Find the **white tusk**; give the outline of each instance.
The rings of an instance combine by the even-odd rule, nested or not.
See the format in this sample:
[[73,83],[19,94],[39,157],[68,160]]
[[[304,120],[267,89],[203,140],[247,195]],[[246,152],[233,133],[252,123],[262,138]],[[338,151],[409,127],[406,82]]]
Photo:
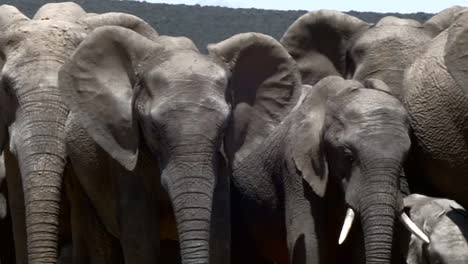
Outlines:
[[423,241],[428,244],[430,243],[430,240],[428,236],[413,222],[407,214],[403,212],[400,216],[400,219],[402,222],[410,232]]
[[338,244],[340,245],[345,241],[352,226],[354,220],[355,214],[353,210],[354,209],[348,208],[346,214],[346,215],[342,229],[340,235]]

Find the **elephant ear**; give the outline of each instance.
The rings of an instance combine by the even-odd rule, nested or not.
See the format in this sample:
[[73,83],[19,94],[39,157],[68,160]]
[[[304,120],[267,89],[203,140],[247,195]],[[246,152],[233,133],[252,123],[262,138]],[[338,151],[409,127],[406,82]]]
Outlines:
[[454,22],[456,18],[458,13],[466,9],[466,7],[458,6],[453,6],[453,7],[445,9],[432,17],[423,24],[424,28],[427,32],[431,33],[433,37],[434,37],[446,29],[450,27],[450,25]]
[[59,73],[59,84],[65,92],[65,97],[73,112],[77,114],[81,123],[88,131],[90,135],[102,148],[127,169],[132,170],[136,164],[139,142],[137,121],[134,116],[133,106],[134,94],[133,88],[139,67],[144,67],[146,55],[161,47],[135,32],[121,27],[111,26],[104,26],[93,31],[77,48],[69,61],[63,65]]
[[337,11],[325,10],[311,11],[297,19],[288,29],[280,41],[297,62],[299,67],[303,83],[313,85],[323,78],[332,75],[345,76],[348,70],[346,63],[346,51],[349,45],[350,39],[361,31],[370,27],[370,24],[364,22],[357,18]]
[[65,2],[61,3],[49,3],[42,6],[36,13],[33,18],[35,20],[59,20],[71,22],[77,22],[80,18],[85,16],[86,12],[77,4],[73,2]]
[[447,41],[445,45],[445,55],[444,57],[446,66],[448,71],[457,83],[463,90],[466,95],[468,95],[468,23],[468,10],[459,13],[455,22],[451,26],[448,30],[448,34]]
[[27,17],[22,13],[15,7],[10,5],[1,5],[0,8],[0,33],[1,35],[5,31],[8,26],[13,25],[19,22],[29,20],[29,18]]
[[78,22],[85,25],[92,29],[103,26],[120,26],[125,28],[130,29],[140,34],[153,41],[157,39],[159,35],[156,30],[152,27],[146,22],[140,18],[136,16],[128,14],[115,12],[108,13],[96,15],[90,15],[84,17]]
[[216,57],[225,62],[232,72],[228,89],[233,110],[231,121],[226,133],[225,140],[228,158],[232,161],[237,162],[245,158],[250,152],[258,147],[270,134],[295,104],[300,94],[300,78],[296,63],[278,41],[269,36],[258,33],[246,33],[236,35],[219,43],[207,46],[211,56]]
[[295,171],[299,173],[308,184],[317,196],[323,197],[325,194],[329,176],[328,165],[324,151],[323,140],[323,135],[325,127],[325,122],[326,106],[330,87],[335,81],[335,77],[344,80],[340,77],[333,76],[324,79],[317,83],[314,87],[307,89],[303,88],[305,93],[304,99],[300,101],[294,114],[292,127],[295,127],[292,131],[293,136],[291,141],[292,143],[289,147],[289,154],[292,158]]
[[370,79],[366,79],[363,84],[364,86],[364,87],[372,89],[381,91],[389,94],[395,97],[397,97],[393,92],[393,91],[386,83],[379,79],[375,79],[371,78]]

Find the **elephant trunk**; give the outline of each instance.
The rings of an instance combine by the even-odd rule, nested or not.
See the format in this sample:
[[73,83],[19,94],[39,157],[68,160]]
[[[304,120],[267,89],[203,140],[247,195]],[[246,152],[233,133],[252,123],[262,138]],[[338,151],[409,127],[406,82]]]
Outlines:
[[398,186],[400,167],[399,161],[395,160],[380,160],[377,162],[372,162],[372,165],[366,167],[364,175],[365,182],[363,186],[365,187],[360,198],[360,205],[359,205],[364,238],[366,259],[366,264],[390,264],[392,255],[392,247],[395,215],[398,208]]
[[42,83],[30,89],[25,89],[18,97],[20,108],[17,115],[18,129],[19,133],[13,135],[13,141],[21,172],[25,197],[25,209],[28,259],[30,264],[39,263],[57,263],[59,212],[63,172],[66,163],[64,126],[68,111],[62,100],[55,83],[50,85]]
[[176,153],[172,153],[170,161],[163,171],[163,183],[170,197],[177,225],[182,263],[186,264],[191,263],[209,263],[210,253],[210,229],[214,190],[216,182],[216,163],[214,156],[214,147],[210,146],[206,148],[207,144],[198,143],[196,144],[190,144],[174,148]]

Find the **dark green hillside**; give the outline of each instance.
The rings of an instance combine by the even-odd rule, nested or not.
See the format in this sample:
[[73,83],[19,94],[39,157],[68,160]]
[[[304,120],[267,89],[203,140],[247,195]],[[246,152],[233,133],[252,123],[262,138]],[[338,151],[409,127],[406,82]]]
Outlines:
[[[100,0],[74,0],[79,3],[86,11],[100,13],[115,11],[124,12],[136,15],[150,23],[160,34],[178,36],[186,36],[192,39],[200,49],[205,50],[206,44],[217,42],[238,33],[254,31],[267,34],[279,39],[291,23],[307,11],[284,11],[253,9],[235,9],[219,7],[209,7],[178,5],[158,4],[130,1]],[[415,19],[422,22],[428,19],[433,14],[422,13],[406,14],[362,12],[351,11],[350,14],[368,22],[377,22],[382,16],[390,15]],[[31,17],[39,7],[48,2],[63,2],[61,1],[39,0],[2,0],[1,3],[13,5]]]

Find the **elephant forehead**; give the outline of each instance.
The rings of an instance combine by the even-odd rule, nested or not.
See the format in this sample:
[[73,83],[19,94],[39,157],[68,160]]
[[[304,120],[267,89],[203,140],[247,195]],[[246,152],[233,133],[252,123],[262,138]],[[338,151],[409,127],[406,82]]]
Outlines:
[[[56,55],[60,57],[67,58],[70,54],[79,44],[85,35],[85,31],[80,26],[73,23],[69,23],[64,21],[60,21],[56,22],[47,20],[43,20],[35,21],[34,20],[23,23],[11,31],[7,33],[7,44],[14,52],[15,48],[21,47],[17,52],[26,52],[20,55],[24,57],[37,57],[43,55]],[[7,56],[17,54],[13,52],[13,54],[8,54]]]
[[465,237],[466,232],[468,232],[468,227],[465,220],[465,225],[461,226],[456,224],[448,217],[444,217],[441,221],[436,224],[431,235],[431,241],[430,248],[440,256],[449,256],[453,257],[453,260],[463,260],[463,262],[455,262],[458,263],[467,263],[468,259],[468,243]]
[[365,89],[359,89],[352,91],[349,95],[349,102],[346,104],[344,104],[344,113],[356,114],[359,116],[372,116],[372,114],[383,113],[394,113],[400,116],[406,116],[406,112],[402,104],[394,97],[384,92],[376,90],[364,88]]
[[216,63],[211,59],[207,56],[198,53],[193,51],[175,51],[163,62],[156,69],[158,73],[164,75],[169,79],[174,78],[174,77],[179,78],[182,76],[187,76],[194,75],[204,77],[204,79],[218,81],[227,81],[227,71],[220,65]]
[[406,26],[417,27],[422,28],[422,26],[418,21],[411,19],[405,19],[392,16],[387,16],[383,18],[374,26],[378,27],[383,26]]

